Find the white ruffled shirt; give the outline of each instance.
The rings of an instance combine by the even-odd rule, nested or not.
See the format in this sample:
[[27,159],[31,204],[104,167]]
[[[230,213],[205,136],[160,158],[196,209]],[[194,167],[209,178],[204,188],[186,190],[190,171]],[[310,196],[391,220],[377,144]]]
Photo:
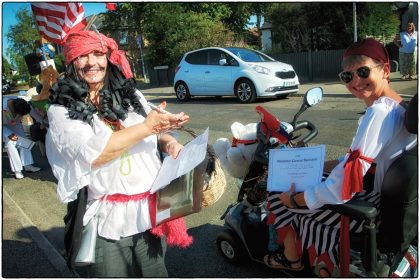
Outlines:
[[[374,159],[376,166],[374,185],[374,190],[380,192],[383,179],[387,170],[396,157],[400,155],[403,151],[411,149],[417,142],[417,135],[409,133],[406,129],[404,123],[406,109],[400,105],[393,99],[386,97],[381,97],[370,106],[359,120],[359,126],[350,148],[353,152],[358,149],[363,156]],[[349,155],[348,153],[344,158],[332,171],[326,180],[322,182],[318,185],[304,192],[305,201],[309,209],[315,209],[321,207],[326,204],[340,204],[346,201],[342,199],[342,187],[344,176],[344,165]],[[371,164],[361,159],[363,171],[365,175]]]
[[[65,203],[75,200],[80,189],[88,185],[88,204],[84,220],[84,226],[96,212],[100,203],[98,199],[104,195],[121,194],[132,195],[147,192],[151,187],[161,165],[161,162],[157,155],[157,136],[153,135],[146,138],[136,144],[120,157],[109,162],[98,168],[92,168],[92,163],[103,151],[113,132],[95,113],[93,117],[93,122],[92,126],[83,121],[70,119],[66,107],[59,105],[51,105],[48,110],[48,117],[50,126],[46,138],[46,153],[54,175],[58,181],[57,186],[57,193],[60,200]],[[124,203],[112,203],[105,200],[99,208],[98,234],[105,238],[115,240],[143,232],[151,228],[147,198],[139,201],[131,201]],[[121,123],[126,127],[143,122],[145,117],[130,111],[127,118]],[[136,91],[137,95],[147,114],[151,111],[146,100],[140,91]]]

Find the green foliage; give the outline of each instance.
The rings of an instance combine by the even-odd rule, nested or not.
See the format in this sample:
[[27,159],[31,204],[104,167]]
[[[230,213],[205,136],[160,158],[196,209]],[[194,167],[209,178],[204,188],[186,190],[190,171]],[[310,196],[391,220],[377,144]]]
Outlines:
[[[173,66],[177,64],[182,54],[186,51],[201,47],[231,44],[236,41],[242,41],[248,37],[247,26],[251,14],[256,14],[260,24],[268,3],[240,3],[236,2],[228,3],[196,2],[164,3],[142,2],[132,3],[119,3],[116,11],[106,13],[102,30],[105,34],[109,33],[112,37],[116,38],[115,31],[126,27],[129,31],[131,39],[141,34],[145,44],[146,60],[151,66],[158,65],[168,65]],[[126,48],[128,57],[133,62],[139,61],[140,55],[137,43],[133,40]]]
[[34,52],[40,38],[38,31],[32,16],[31,12],[24,8],[19,10],[18,10],[16,14],[17,24],[10,27],[6,35],[11,43],[11,47],[16,54],[23,56],[30,53]]
[[273,45],[275,45],[276,50],[282,52],[299,52],[303,50],[307,50],[307,46],[309,42],[309,39],[307,31],[308,29],[305,17],[303,12],[301,3],[275,3],[268,12],[268,17],[272,25],[272,37]]
[[59,54],[54,57],[54,61],[56,68],[57,72],[60,73],[64,72],[65,70],[65,59],[63,54]]
[[360,29],[361,37],[371,36],[380,37],[394,37],[396,33],[398,33],[400,23],[397,15],[392,11],[391,7],[392,3],[376,3],[372,2],[367,4],[366,12],[361,19],[360,23],[361,27]]
[[2,75],[3,75],[8,79],[10,79],[12,76],[12,71],[11,66],[7,59],[2,56]]
[[147,58],[151,66],[162,65],[175,66],[184,52],[197,48],[219,45],[224,45],[231,36],[231,34],[220,22],[216,22],[207,14],[199,13],[191,11],[185,11],[183,5],[178,3],[146,3],[144,9],[144,34],[147,40],[150,45],[148,49]]
[[185,3],[185,1],[182,5],[185,11],[190,11],[198,13],[203,13],[209,15],[213,20],[217,21],[221,21],[228,18],[232,15],[232,11],[230,7],[223,3],[213,3],[209,2],[195,3]]
[[273,5],[269,10],[267,14],[273,26],[273,42],[278,50],[284,52],[297,52],[322,49],[323,50],[341,48],[348,45],[352,39],[352,3],[322,3],[310,2],[308,3],[278,3]]
[[[353,24],[353,3],[349,2],[304,2],[300,3],[277,3],[271,6],[267,14],[273,26],[273,42],[277,51],[284,52],[299,52],[309,50],[325,50],[346,48],[349,44],[353,42],[354,35]],[[399,21],[391,8],[392,3],[378,2],[367,3],[357,2],[356,5],[357,10],[358,30],[358,37],[363,38],[367,36],[373,36],[377,37],[384,36],[388,37],[395,35],[398,29]]]
[[17,23],[11,26],[7,32],[6,35],[11,44],[11,47],[7,49],[12,63],[17,66],[18,71],[21,79],[28,81],[29,79],[29,71],[23,57],[26,55],[34,52],[40,38],[38,31],[32,16],[31,12],[24,8],[17,11],[16,15]]

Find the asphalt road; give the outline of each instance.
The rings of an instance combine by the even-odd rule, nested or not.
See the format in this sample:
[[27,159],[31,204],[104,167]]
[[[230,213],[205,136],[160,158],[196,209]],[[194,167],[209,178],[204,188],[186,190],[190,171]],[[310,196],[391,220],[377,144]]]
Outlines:
[[[46,158],[41,156],[37,147],[34,147],[34,157],[37,165],[43,168],[40,172],[26,175],[23,180],[16,180],[10,170],[9,163],[5,151],[2,158],[3,186],[3,216],[2,277],[40,277],[44,278],[59,277],[69,277],[69,273],[60,254],[63,254],[63,217],[65,213],[65,206],[58,201],[55,189],[55,181]],[[180,104],[176,101],[171,87],[154,88],[142,90],[148,99],[156,104],[165,99],[168,103],[167,109],[172,112],[186,111],[191,118],[187,126],[199,133],[210,126],[210,143],[221,137],[231,138],[230,126],[235,120],[244,124],[259,121],[254,109],[256,105],[262,106],[283,121],[291,121],[294,114],[299,108],[302,100],[302,94],[310,87],[321,86],[326,94],[323,101],[303,114],[300,119],[308,119],[317,126],[319,133],[311,144],[326,144],[328,160],[344,154],[350,144],[357,126],[357,121],[365,109],[364,104],[348,94],[344,87],[339,83],[302,84],[300,94],[283,99],[264,99],[252,104],[238,104],[234,98],[194,98],[189,102]],[[194,239],[193,245],[186,249],[169,248],[166,260],[169,276],[175,278],[202,278],[206,277],[230,278],[235,277],[246,278],[285,277],[280,272],[255,263],[239,267],[230,264],[224,260],[217,250],[215,238],[224,226],[220,218],[228,205],[235,201],[238,191],[236,181],[227,175],[228,186],[225,193],[217,203],[185,218],[190,233]],[[396,74],[392,81],[394,87],[408,99],[417,92],[417,81],[399,81]],[[181,132],[180,139],[184,142],[191,140],[191,136]]]

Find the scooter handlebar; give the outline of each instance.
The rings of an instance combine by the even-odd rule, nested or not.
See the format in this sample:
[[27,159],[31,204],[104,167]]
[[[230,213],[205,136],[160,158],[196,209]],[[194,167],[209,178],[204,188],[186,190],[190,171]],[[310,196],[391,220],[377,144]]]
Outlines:
[[318,132],[317,128],[309,121],[305,121],[299,121],[297,122],[293,132],[295,132],[302,129],[306,129],[310,131],[309,132],[305,137],[298,141],[297,146],[304,146],[317,136]]

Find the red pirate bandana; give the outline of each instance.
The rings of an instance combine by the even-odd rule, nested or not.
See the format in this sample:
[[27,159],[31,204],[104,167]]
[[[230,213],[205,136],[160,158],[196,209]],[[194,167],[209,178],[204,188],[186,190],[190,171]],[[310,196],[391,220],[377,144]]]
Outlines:
[[353,44],[346,49],[343,55],[343,59],[351,55],[363,55],[369,57],[373,59],[381,62],[384,64],[389,64],[389,56],[387,51],[385,47],[379,42],[372,38],[368,38]]
[[131,71],[130,66],[125,55],[124,51],[118,50],[118,46],[116,42],[111,38],[106,37],[105,35],[88,30],[81,31],[72,33],[67,36],[63,51],[65,59],[67,65],[80,56],[85,55],[94,51],[97,51],[105,53],[110,52],[109,61],[113,64],[119,67],[119,68],[126,78],[132,78],[133,76]]

